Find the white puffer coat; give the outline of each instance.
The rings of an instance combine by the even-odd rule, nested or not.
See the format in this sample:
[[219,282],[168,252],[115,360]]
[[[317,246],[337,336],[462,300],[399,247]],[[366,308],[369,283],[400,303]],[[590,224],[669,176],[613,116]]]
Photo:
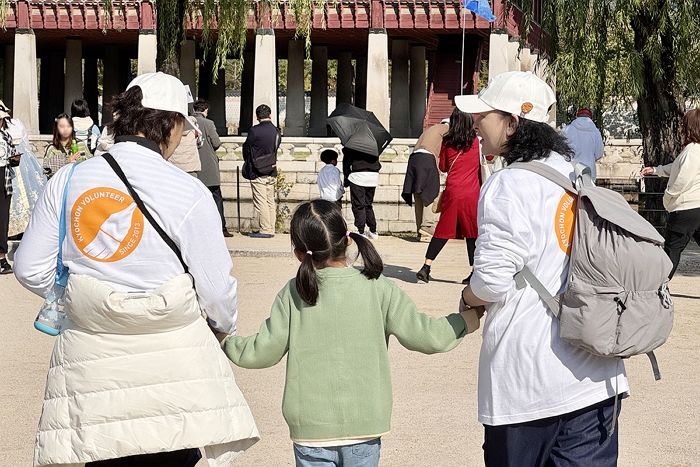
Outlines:
[[229,466],[235,456],[254,444],[260,437],[248,405],[235,382],[230,364],[200,313],[190,275],[179,275],[151,293],[117,293],[104,283],[85,275],[71,275],[66,293],[67,326],[55,341],[35,448],[35,466],[82,463],[141,454],[203,447],[211,466]]

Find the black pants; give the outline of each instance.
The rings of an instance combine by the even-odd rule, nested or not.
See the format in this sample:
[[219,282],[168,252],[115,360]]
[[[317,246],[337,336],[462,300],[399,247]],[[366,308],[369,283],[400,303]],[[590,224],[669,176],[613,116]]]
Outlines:
[[613,419],[619,417],[620,403],[618,399],[618,411],[614,414],[614,399],[610,399],[581,410],[564,415],[512,425],[485,426],[484,458],[486,467],[616,467],[618,455],[618,429],[611,436],[608,435]]
[[369,227],[371,232],[376,233],[377,229],[376,220],[372,205],[375,194],[375,187],[367,187],[356,185],[350,182],[351,203],[352,211],[355,219],[354,224],[360,233],[364,233],[365,226]]
[[222,230],[227,230],[226,226],[226,222],[224,212],[223,196],[221,190],[221,186],[210,186],[208,187],[212,194],[218,210],[220,214],[222,223]]
[[[426,259],[432,260],[436,259],[438,255],[447,243],[448,239],[445,239],[433,237],[430,241],[426,254]],[[467,248],[469,265],[473,267],[476,242],[476,239],[470,239],[465,239]]]
[[673,268],[668,278],[673,278],[681,258],[681,254],[689,242],[692,237],[699,246],[700,244],[700,208],[694,209],[684,210],[671,212],[669,215],[666,228],[666,236],[664,249],[673,263]]
[[3,183],[0,187],[0,253],[4,254],[8,253],[8,241],[9,221],[9,217],[11,202],[11,195],[7,195],[4,187],[5,179],[5,173],[6,167],[0,167],[0,183]]
[[183,450],[152,454],[139,455],[101,461],[91,462],[86,463],[84,467],[194,467],[201,458],[200,449],[185,449]]

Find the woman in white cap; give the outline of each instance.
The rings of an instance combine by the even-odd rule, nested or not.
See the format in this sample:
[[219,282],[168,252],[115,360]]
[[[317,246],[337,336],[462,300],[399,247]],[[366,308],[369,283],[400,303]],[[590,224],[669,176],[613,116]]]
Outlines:
[[230,275],[232,263],[221,232],[219,215],[210,192],[201,183],[166,161],[178,145],[186,123],[187,101],[185,86],[176,78],[160,72],[138,76],[111,104],[119,116],[109,127],[116,139],[108,154],[64,167],[47,183],[16,256],[15,275],[25,287],[44,297],[54,284],[58,262],[70,270],[65,296],[66,319],[54,347],[36,443],[34,466],[81,463],[94,467],[137,466],[193,467],[199,460],[201,446],[213,466],[229,466],[233,458],[258,440],[258,430],[213,331],[232,335],[236,329],[236,280]]
[[[486,466],[616,466],[618,453],[617,431],[608,431],[619,414],[614,398],[629,391],[623,364],[617,360],[595,356],[562,340],[559,335],[559,323],[532,287],[516,288],[513,276],[527,266],[554,295],[566,284],[574,222],[575,199],[558,185],[531,171],[513,168],[494,173],[482,187],[477,218],[479,233],[475,255],[474,272],[469,285],[463,292],[463,308],[485,305],[487,314],[484,324],[478,383],[478,418],[485,427],[484,455]],[[516,162],[548,165],[567,177],[572,178],[571,150],[565,138],[548,125],[548,113],[555,100],[554,92],[546,83],[531,73],[508,72],[496,76],[478,96],[458,96],[455,100],[460,110],[473,114],[484,153],[502,156],[507,165]]]

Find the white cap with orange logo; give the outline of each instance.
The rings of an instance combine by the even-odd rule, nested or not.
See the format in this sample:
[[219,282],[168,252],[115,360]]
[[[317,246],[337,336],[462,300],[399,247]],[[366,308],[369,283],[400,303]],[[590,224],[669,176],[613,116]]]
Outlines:
[[455,96],[455,104],[461,111],[472,114],[484,113],[495,110],[503,111],[534,122],[546,123],[549,118],[549,110],[556,101],[555,93],[549,85],[531,72],[514,71],[500,74],[494,77],[487,87],[482,90],[478,95],[467,95]]

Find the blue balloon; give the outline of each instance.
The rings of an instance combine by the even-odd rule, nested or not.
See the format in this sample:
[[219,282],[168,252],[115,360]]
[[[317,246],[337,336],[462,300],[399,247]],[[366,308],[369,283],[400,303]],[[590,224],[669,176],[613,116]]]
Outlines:
[[465,0],[464,3],[465,9],[474,13],[490,22],[494,22],[496,18],[493,13],[490,6],[489,0]]

